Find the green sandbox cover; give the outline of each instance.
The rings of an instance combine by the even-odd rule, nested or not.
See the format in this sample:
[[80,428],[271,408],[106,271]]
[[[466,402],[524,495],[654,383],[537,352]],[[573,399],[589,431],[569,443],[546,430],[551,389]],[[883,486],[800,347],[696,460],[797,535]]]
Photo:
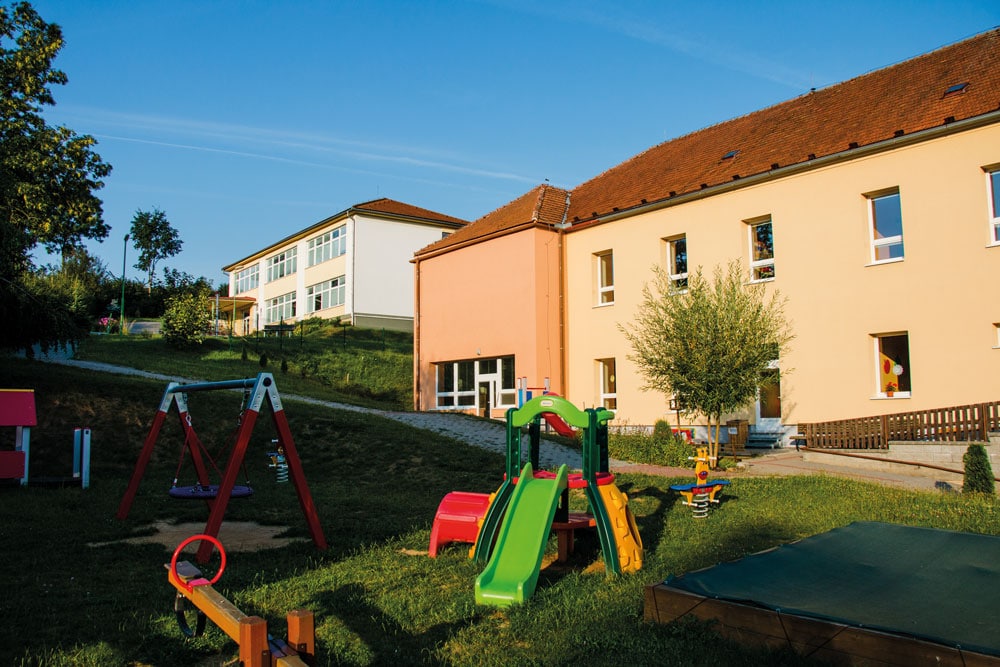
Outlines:
[[741,559],[668,579],[664,585],[709,598],[754,605],[781,613],[810,617],[920,639],[987,655],[1000,656],[1000,537],[874,522],[859,522]]

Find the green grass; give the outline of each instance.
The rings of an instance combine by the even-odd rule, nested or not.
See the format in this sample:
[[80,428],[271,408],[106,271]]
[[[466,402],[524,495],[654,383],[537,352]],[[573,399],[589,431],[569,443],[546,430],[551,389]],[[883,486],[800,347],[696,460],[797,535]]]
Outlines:
[[[678,480],[619,474],[618,484],[629,496],[647,550],[643,571],[614,579],[605,577],[595,536],[581,535],[572,562],[543,569],[535,595],[525,604],[505,611],[477,606],[472,591],[478,567],[466,557],[467,544],[446,548],[436,560],[424,556],[437,503],[449,490],[492,492],[504,471],[502,457],[378,417],[287,401],[285,408],[330,548],[320,552],[308,541],[257,553],[232,553],[218,589],[246,613],[264,616],[273,635],[284,635],[284,614],[300,606],[316,612],[318,665],[423,664],[486,665],[653,664],[803,665],[809,662],[786,652],[772,653],[723,641],[704,623],[653,625],[642,621],[642,596],[645,585],[862,519],[994,534],[1000,533],[1000,503],[994,498],[914,492],[829,477],[735,478],[707,521],[695,521],[668,486]],[[12,359],[0,359],[0,387],[35,387],[40,425],[32,430],[32,468],[37,475],[60,475],[68,471],[73,426],[93,428],[93,488],[0,488],[4,519],[0,524],[6,577],[0,608],[0,665],[233,665],[238,647],[215,627],[193,641],[182,638],[172,612],[173,593],[163,568],[171,553],[158,545],[118,542],[156,520],[203,522],[208,517],[204,505],[168,499],[166,492],[175,473],[181,443],[176,419],[168,420],[127,521],[113,518],[166,383]],[[257,493],[250,499],[230,502],[226,518],[288,527],[288,536],[309,537],[291,485],[275,484],[265,456],[273,430],[267,418],[259,420],[248,458],[248,474]],[[222,447],[231,433],[241,400],[238,391],[193,393],[190,405],[195,427],[209,449]],[[203,367],[197,378],[224,379],[231,369],[172,359],[172,375]],[[121,345],[117,361],[152,365],[148,358]],[[289,393],[290,378],[275,374],[280,392]]]
[[262,370],[274,373],[287,393],[307,395],[327,400],[395,410],[412,409],[412,335],[407,333],[336,326],[316,320],[307,320],[293,336],[280,337],[210,338],[199,348],[184,350],[172,349],[161,336],[93,336],[83,341],[75,356],[79,359],[124,365],[167,375],[204,380],[234,379],[254,376]]

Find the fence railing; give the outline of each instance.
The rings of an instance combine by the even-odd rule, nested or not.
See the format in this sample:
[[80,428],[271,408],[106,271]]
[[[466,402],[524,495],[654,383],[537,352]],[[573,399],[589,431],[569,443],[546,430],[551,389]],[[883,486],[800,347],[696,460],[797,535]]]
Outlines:
[[890,441],[987,441],[991,431],[1000,431],[1000,401],[920,411],[824,422],[799,424],[797,440],[806,446],[816,448],[857,449],[887,449]]

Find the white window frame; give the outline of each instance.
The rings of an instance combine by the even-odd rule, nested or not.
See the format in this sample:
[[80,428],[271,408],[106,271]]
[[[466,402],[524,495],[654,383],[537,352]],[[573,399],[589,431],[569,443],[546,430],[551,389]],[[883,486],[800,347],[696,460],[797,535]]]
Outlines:
[[986,178],[990,219],[990,246],[1000,246],[1000,166],[995,166],[986,169]]
[[[436,394],[435,405],[437,410],[467,410],[476,408],[477,402],[477,364],[475,360],[460,360],[435,364],[435,388]],[[461,374],[459,372],[467,363],[466,369],[471,368],[472,374],[471,386],[467,389],[460,389]],[[451,389],[442,389],[440,380],[443,374],[451,377]]]
[[599,397],[598,402],[600,406],[610,410],[617,410],[617,381],[616,362],[615,357],[596,359],[598,367],[598,395]]
[[308,241],[307,267],[311,267],[340,256],[346,253],[346,225],[341,225]]
[[296,315],[296,293],[293,291],[267,300],[265,314],[265,324],[273,324],[295,319]]
[[256,289],[259,285],[259,265],[255,264],[236,273],[235,280],[235,294],[241,294]]
[[346,285],[345,276],[341,276],[306,287],[306,312],[311,313],[343,305],[345,300]]
[[612,249],[594,253],[596,278],[596,306],[609,306],[614,304],[615,300],[614,258]]
[[[749,253],[749,260],[751,275],[751,282],[763,282],[775,280],[775,271],[774,230],[772,218],[769,217],[745,221],[748,233]],[[771,246],[769,256],[759,256],[757,242],[757,229],[765,225],[769,225],[771,236]]]
[[[665,265],[668,276],[672,286],[677,291],[682,293],[687,291],[688,285],[688,274],[687,243],[686,234],[681,234],[669,237],[663,239],[665,246]],[[684,264],[683,271],[679,270],[676,259],[677,257],[677,242],[684,242]]]
[[995,344],[993,349],[1000,349],[1000,322],[993,324],[994,330],[994,336]]
[[[465,410],[477,407],[478,387],[481,381],[495,382],[498,395],[493,398],[496,408],[517,407],[518,392],[514,364],[515,357],[511,356],[472,359],[435,364],[435,376],[436,390],[435,407],[439,410]],[[459,372],[460,364],[472,364],[472,388],[459,390]],[[482,363],[495,362],[495,372],[487,373],[480,372]],[[442,389],[440,381],[443,373],[451,378],[451,389]]]
[[[871,245],[871,264],[881,264],[899,262],[905,260],[905,249],[903,240],[901,198],[899,188],[865,195],[868,201],[869,223],[869,234]],[[878,201],[886,199],[895,196],[899,207],[900,225],[900,234],[878,238],[877,231],[876,206]],[[878,259],[879,251],[884,248],[889,248],[899,245],[903,255],[896,257],[889,257]]]
[[[898,386],[891,397],[887,394],[887,387],[882,384],[882,340],[886,338],[905,336],[907,345],[907,363],[912,365],[912,356],[909,352],[910,344],[908,331],[879,333],[872,335],[873,342],[874,366],[875,374],[876,398],[891,400],[899,398],[910,398],[912,390],[912,381],[908,379],[907,383],[911,387],[903,391]],[[902,372],[907,373],[908,378],[910,377],[910,368],[903,368]]]
[[281,278],[294,274],[297,269],[297,247],[292,247],[284,250],[271,257],[266,260],[267,282],[272,282]]

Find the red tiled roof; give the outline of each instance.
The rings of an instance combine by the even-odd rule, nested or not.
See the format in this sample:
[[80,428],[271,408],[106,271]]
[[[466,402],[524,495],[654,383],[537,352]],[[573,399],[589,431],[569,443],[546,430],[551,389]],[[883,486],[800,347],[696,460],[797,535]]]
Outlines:
[[387,198],[382,198],[351,206],[352,210],[370,211],[378,213],[391,214],[457,224],[466,225],[468,221]]
[[[568,221],[580,221],[701,189],[891,139],[992,112],[1000,109],[1000,30],[996,29],[904,62],[666,142],[653,147],[573,189]],[[967,83],[966,89],[946,96],[949,86]]]
[[451,247],[486,239],[495,235],[537,225],[554,225],[564,222],[568,201],[568,191],[545,184],[536,187],[525,194],[456,231],[447,237],[418,251],[417,256],[438,252]]

